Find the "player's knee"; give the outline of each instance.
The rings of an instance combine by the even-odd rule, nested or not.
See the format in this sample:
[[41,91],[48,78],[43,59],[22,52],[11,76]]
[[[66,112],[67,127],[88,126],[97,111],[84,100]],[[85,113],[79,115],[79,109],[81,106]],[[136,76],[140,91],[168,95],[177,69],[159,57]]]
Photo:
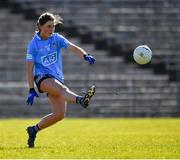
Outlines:
[[64,95],[64,93],[68,91],[68,88],[65,86],[60,86],[56,88],[53,88],[51,94],[55,96],[60,96],[60,97]]
[[60,88],[59,86],[58,95],[61,96],[62,96],[66,94],[69,90],[66,86],[61,86]]
[[65,86],[61,86],[60,88],[60,92],[64,92],[63,93],[68,91],[69,89]]

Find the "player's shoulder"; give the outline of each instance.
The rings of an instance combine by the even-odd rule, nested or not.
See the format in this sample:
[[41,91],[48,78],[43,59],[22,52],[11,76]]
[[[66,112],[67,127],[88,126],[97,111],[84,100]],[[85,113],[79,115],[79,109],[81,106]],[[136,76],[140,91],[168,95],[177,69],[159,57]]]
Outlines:
[[33,39],[29,41],[28,45],[28,49],[31,50],[35,48],[35,44]]
[[35,41],[33,37],[28,43],[29,45],[33,45],[34,41]]
[[29,45],[34,45],[34,44],[36,40],[36,35],[34,35],[29,42]]
[[36,45],[36,40],[37,42],[35,34],[28,43],[28,48],[31,49],[29,48],[33,49],[37,47],[35,47]]
[[52,37],[53,36],[55,38],[60,39],[58,38],[63,39],[64,39],[64,36],[58,33],[53,33]]

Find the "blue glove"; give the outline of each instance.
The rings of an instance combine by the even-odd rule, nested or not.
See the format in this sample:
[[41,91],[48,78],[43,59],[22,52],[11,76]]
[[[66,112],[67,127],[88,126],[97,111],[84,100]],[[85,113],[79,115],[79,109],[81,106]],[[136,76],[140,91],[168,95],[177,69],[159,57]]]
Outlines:
[[85,61],[86,61],[91,65],[93,65],[95,62],[95,58],[92,56],[88,54],[86,55],[84,55],[84,57]]
[[34,101],[34,97],[39,97],[34,88],[30,88],[28,97],[26,103],[27,101],[27,105],[31,105],[31,107]]

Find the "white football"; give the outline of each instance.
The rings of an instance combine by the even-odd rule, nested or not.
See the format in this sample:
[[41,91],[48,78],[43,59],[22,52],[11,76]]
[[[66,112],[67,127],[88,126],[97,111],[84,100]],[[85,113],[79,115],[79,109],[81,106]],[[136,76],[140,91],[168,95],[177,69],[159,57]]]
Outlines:
[[152,58],[152,52],[150,48],[146,45],[141,45],[135,48],[133,53],[133,57],[136,63],[140,64],[141,65],[146,64],[150,62]]

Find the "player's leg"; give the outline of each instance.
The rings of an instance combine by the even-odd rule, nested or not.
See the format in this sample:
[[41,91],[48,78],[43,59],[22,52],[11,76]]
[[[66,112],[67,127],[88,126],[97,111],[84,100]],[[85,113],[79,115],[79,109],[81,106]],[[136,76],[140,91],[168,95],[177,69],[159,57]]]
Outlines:
[[66,101],[73,103],[77,103],[82,105],[81,106],[85,108],[88,107],[90,101],[95,92],[95,86],[90,87],[85,95],[86,96],[79,96],[68,89],[67,87],[57,80],[53,78],[48,78],[41,81],[39,89],[44,92],[46,92],[49,94],[49,98],[52,105],[52,113],[44,117],[37,125],[28,127],[27,130],[29,136],[28,141],[29,148],[30,147],[34,147],[34,142],[36,137],[36,133],[40,130],[50,126],[57,122],[58,121],[64,118],[64,116],[66,108]]
[[63,119],[65,116],[66,109],[67,103],[64,98],[63,98],[60,96],[56,96],[49,94],[48,97],[51,104],[52,112],[52,113],[42,118],[42,119],[38,124],[39,128],[42,129],[46,128],[50,126]]
[[28,145],[30,148],[34,147],[34,143],[36,138],[37,131],[38,132],[43,129],[48,127],[63,119],[65,115],[66,109],[66,102],[63,97],[58,96],[54,96],[49,94],[49,96],[48,96],[51,103],[52,113],[47,115],[41,119],[41,120],[37,125],[28,127],[27,130],[29,136],[28,139]]
[[80,96],[69,90],[70,89],[63,84],[57,80],[53,78],[49,78],[44,80],[43,80],[40,85],[40,90],[44,92],[46,92],[52,95],[56,96],[60,96],[64,98],[67,101],[72,103],[76,103],[81,104],[81,106],[85,108],[88,107],[89,104],[91,99],[95,92],[95,86],[92,86],[90,87],[85,95],[86,96]]
[[43,80],[40,85],[40,90],[49,94],[56,96],[60,96],[62,97],[67,101],[71,103],[75,103],[76,102],[76,98],[78,95],[72,92],[63,84],[57,80],[53,78],[48,78],[44,80]]

